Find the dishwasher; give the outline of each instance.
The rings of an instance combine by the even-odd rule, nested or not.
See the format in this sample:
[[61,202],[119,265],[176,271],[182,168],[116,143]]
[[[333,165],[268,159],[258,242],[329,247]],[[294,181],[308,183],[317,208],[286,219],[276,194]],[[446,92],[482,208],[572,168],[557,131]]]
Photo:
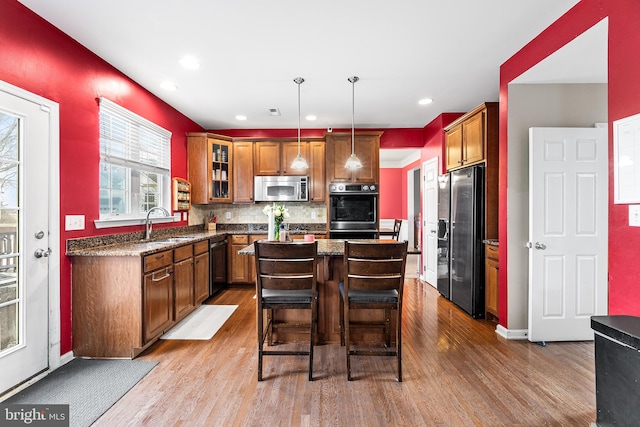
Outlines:
[[227,238],[223,236],[211,238],[210,241],[210,296],[218,292],[226,286],[227,278],[226,265],[227,267]]

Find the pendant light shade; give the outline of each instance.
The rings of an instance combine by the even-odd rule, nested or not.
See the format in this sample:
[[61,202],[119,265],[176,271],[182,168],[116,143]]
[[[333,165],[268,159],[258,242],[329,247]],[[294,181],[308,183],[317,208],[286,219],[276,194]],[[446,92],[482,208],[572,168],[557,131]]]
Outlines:
[[348,159],[345,165],[345,168],[354,170],[359,169],[363,167],[362,163],[359,158],[355,154],[354,148],[355,142],[355,127],[354,123],[355,109],[355,84],[360,78],[356,76],[352,76],[347,79],[352,85],[352,122],[351,155]]
[[301,147],[300,136],[300,85],[304,82],[304,78],[298,77],[293,79],[298,87],[298,136],[297,134],[298,140],[298,153],[296,157],[291,164],[291,168],[299,170],[304,169],[308,169],[309,167],[307,161],[301,156],[300,145]]

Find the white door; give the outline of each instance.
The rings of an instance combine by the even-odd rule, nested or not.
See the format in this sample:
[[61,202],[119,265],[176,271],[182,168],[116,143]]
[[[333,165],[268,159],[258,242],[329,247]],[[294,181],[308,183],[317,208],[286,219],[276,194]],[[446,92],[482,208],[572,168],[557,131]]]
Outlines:
[[48,268],[49,256],[49,174],[50,109],[6,91],[0,85],[0,373],[0,393],[47,369],[49,365],[49,297]]
[[437,288],[437,281],[438,237],[437,233],[438,221],[438,156],[429,160],[423,164],[423,182],[424,186],[423,201],[423,247],[423,267],[424,280],[433,286]]
[[608,263],[608,151],[607,130],[603,128],[530,128],[529,189],[530,193],[529,232],[529,301],[528,338],[532,342],[593,340],[593,332],[590,327],[590,315],[607,315],[608,297],[607,267]]

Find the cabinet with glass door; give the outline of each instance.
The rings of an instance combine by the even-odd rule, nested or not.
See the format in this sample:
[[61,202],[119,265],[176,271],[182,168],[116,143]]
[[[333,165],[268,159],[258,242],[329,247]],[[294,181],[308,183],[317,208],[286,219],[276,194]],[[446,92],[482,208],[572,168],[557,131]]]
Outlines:
[[212,162],[211,172],[212,192],[212,196],[215,201],[231,201],[230,175],[231,171],[231,149],[232,145],[228,142],[215,139],[209,139],[209,146]]
[[188,149],[188,173],[191,186],[191,204],[223,203],[232,201],[232,178],[233,174],[232,165],[232,145],[231,138],[225,136],[207,133],[187,133]]

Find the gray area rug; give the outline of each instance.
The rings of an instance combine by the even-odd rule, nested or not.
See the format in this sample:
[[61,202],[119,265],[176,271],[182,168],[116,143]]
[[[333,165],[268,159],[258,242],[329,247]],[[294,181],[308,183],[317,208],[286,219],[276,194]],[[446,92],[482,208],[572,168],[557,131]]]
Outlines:
[[69,404],[70,420],[70,427],[78,427],[89,426],[121,398],[139,381],[156,366],[158,362],[152,362],[118,359],[90,359],[76,358],[27,388],[6,400],[0,405],[7,404]]

